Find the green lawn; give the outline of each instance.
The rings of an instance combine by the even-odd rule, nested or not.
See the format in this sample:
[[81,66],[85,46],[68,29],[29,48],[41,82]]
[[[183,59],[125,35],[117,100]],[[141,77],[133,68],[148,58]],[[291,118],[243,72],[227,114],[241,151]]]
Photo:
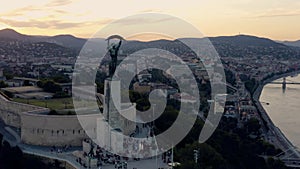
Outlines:
[[56,110],[72,109],[74,108],[73,103],[73,102],[72,98],[63,98],[53,99],[45,100],[29,99],[13,98],[13,101],[22,103],[29,104],[37,106],[51,108],[49,109]]
[[[52,110],[55,110],[58,115],[74,115],[76,114],[74,110],[73,99],[71,98],[61,98],[45,100],[30,99],[14,98],[13,97],[13,101],[37,106],[44,107],[48,108]],[[77,104],[79,105],[75,107],[90,108],[91,108],[95,106],[95,103],[93,102],[83,101],[79,102],[78,100]],[[99,108],[98,106],[97,104],[97,108]]]

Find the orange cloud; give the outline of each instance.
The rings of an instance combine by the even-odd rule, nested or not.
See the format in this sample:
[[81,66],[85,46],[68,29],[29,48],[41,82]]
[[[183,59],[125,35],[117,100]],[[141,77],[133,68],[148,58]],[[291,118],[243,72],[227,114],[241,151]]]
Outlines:
[[270,10],[266,12],[261,13],[254,16],[254,17],[258,18],[271,17],[280,17],[295,16],[299,16],[300,14],[300,10],[294,10],[278,9],[273,9],[271,10]]
[[0,18],[0,22],[1,22],[13,27],[34,27],[44,29],[50,28],[53,29],[65,29],[77,27],[81,27],[96,26],[103,25],[108,23],[112,21],[112,19],[108,19],[99,21],[78,22],[68,22],[60,20],[42,20],[44,21],[32,19],[31,20],[23,21],[13,20]]
[[53,0],[44,6],[48,7],[52,7],[63,6],[73,3],[73,1],[71,0]]

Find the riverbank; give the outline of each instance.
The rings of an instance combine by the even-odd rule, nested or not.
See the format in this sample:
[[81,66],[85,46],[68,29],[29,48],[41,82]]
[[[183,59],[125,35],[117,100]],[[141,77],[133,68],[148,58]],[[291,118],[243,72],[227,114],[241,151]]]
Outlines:
[[298,157],[300,157],[299,152],[295,149],[294,145],[290,142],[279,128],[275,125],[266,111],[263,107],[259,100],[260,96],[265,85],[273,81],[281,78],[290,76],[295,74],[299,74],[300,72],[300,71],[293,71],[295,72],[291,72],[278,75],[275,75],[263,81],[262,81],[253,94],[252,97],[261,117],[263,120],[265,124],[268,129],[268,134],[273,143],[277,147],[281,149],[285,152],[286,151],[292,150],[294,154]]

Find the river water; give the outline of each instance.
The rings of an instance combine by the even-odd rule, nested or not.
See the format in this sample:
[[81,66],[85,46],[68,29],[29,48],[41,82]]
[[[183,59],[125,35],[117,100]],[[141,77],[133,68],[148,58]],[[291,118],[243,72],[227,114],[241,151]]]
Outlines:
[[[263,89],[260,98],[261,103],[264,108],[273,122],[285,135],[294,145],[300,148],[300,84],[296,85],[292,84],[287,84],[286,90],[284,91],[281,84],[267,84]],[[300,75],[293,77],[287,77],[287,82],[300,82]],[[283,79],[279,79],[275,81],[283,82]]]

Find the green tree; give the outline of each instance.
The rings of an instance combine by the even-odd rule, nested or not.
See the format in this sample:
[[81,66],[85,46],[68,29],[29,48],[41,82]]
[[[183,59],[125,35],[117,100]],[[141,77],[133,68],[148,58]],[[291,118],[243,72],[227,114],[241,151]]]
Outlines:
[[53,81],[46,81],[43,86],[43,89],[47,92],[55,93],[58,92],[62,91],[61,87]]
[[29,82],[29,80],[25,80],[23,84],[23,86],[31,86]]
[[245,87],[252,95],[253,93],[257,87],[258,85],[257,81],[253,78],[252,79],[245,82]]
[[3,135],[1,133],[0,136],[0,153],[1,151],[3,138]]
[[4,88],[8,86],[4,81],[0,81],[0,88]]
[[60,75],[56,75],[51,77],[50,80],[51,78],[54,82],[61,83],[70,83],[71,82],[70,78],[66,75],[62,75],[64,74]]
[[[207,168],[214,169],[224,169],[228,168],[228,164],[227,164],[225,159],[212,147],[209,145],[205,143],[201,144],[197,142],[192,143],[194,144],[187,144],[186,146],[175,153],[175,161],[179,160],[181,161],[181,165],[176,168],[181,169],[209,169]],[[198,158],[196,164],[195,158],[195,154],[194,150],[198,150],[198,155],[197,153]]]
[[256,135],[260,134],[260,130],[261,126],[259,120],[255,118],[251,118],[245,125],[246,128],[249,134],[258,134]]
[[267,163],[268,169],[286,169],[286,167],[282,161],[276,160],[272,158],[268,158],[267,161]]
[[55,110],[49,110],[51,111],[47,114],[50,115],[58,115],[57,111]]

